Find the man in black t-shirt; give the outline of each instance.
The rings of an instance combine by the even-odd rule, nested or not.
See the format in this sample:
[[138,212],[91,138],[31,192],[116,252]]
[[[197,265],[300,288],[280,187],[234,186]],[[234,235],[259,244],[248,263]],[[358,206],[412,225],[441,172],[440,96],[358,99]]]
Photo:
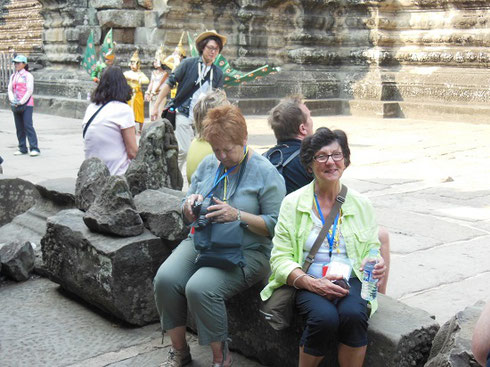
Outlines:
[[277,141],[277,145],[270,149],[264,154],[279,171],[285,179],[287,194],[311,182],[313,178],[306,170],[301,163],[299,156],[299,152],[302,140],[307,136],[313,134],[313,122],[309,110],[303,102],[301,96],[292,96],[284,99],[276,106],[272,109],[268,118],[269,124],[273,130]]

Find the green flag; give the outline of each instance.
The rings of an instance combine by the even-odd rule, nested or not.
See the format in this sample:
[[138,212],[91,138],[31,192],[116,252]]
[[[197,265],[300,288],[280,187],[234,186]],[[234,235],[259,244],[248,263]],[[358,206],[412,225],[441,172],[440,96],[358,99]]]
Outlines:
[[114,45],[112,33],[112,28],[111,28],[105,37],[102,45],[101,46],[100,52],[101,58],[105,58],[105,57],[113,54],[114,50]]
[[[224,75],[224,87],[227,87],[244,83],[248,81],[252,81],[260,78],[269,74],[273,74],[280,71],[280,68],[272,67],[265,65],[258,68],[252,71],[248,72],[242,72],[232,68],[226,58],[221,54],[219,54],[216,59],[214,63],[217,66],[223,71]],[[188,31],[188,41],[191,52],[191,56],[193,57],[200,56],[196,48],[194,39],[190,35]]]
[[83,67],[89,74],[89,75],[95,70],[96,64],[96,53],[93,40],[93,32],[92,30],[87,40],[87,44],[82,62],[83,63],[81,63]]
[[189,32],[187,32],[188,38],[188,44],[190,49],[191,55],[191,57],[195,57],[199,56],[198,50],[197,50],[194,39],[190,36]]

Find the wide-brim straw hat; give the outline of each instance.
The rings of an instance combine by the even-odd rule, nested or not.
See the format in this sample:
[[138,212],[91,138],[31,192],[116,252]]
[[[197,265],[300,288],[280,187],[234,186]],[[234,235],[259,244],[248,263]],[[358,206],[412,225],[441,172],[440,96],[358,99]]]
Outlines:
[[195,41],[196,45],[203,40],[209,37],[214,36],[220,38],[222,42],[223,47],[224,47],[227,41],[227,37],[218,33],[214,30],[209,30],[211,31],[205,31],[198,35]]

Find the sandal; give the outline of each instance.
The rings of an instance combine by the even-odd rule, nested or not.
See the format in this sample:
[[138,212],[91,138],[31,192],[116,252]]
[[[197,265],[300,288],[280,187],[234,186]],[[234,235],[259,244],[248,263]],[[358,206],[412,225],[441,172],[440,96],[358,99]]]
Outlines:
[[[212,363],[211,367],[231,367],[233,363],[233,359],[230,353],[228,345],[229,343],[229,339],[226,339],[228,340],[222,342],[222,346],[223,360],[221,363]],[[229,364],[226,364],[228,357],[229,356],[230,356],[229,360]]]

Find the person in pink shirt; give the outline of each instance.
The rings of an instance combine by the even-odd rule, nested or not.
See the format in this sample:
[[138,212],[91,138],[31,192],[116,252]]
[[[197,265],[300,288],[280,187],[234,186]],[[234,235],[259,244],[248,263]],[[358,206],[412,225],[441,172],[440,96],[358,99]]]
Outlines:
[[32,117],[34,104],[32,94],[33,96],[34,79],[32,75],[28,70],[27,58],[23,55],[17,55],[13,60],[15,67],[15,72],[11,75],[8,87],[8,95],[14,117],[18,142],[18,149],[13,155],[23,155],[28,153],[26,137],[29,143],[29,153],[31,157],[38,156],[40,152],[36,133],[34,129]]

